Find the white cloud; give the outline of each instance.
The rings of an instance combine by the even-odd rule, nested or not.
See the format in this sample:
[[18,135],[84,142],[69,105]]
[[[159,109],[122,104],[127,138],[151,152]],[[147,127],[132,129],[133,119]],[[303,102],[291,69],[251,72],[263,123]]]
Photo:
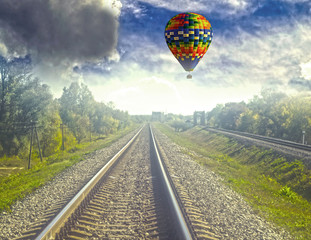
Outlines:
[[153,76],[152,77],[143,79],[140,82],[144,84],[144,85],[148,85],[150,84],[158,86],[160,88],[164,87],[162,86],[169,88],[174,94],[177,100],[180,102],[182,101],[182,97],[181,94],[178,89],[174,83],[165,79]]
[[184,105],[184,99],[175,85],[171,82],[156,76],[148,76],[148,72],[144,72],[145,76],[128,78],[127,81],[122,81],[115,79],[103,83],[95,87],[90,86],[90,88],[97,100],[106,102],[113,101],[118,108],[124,110],[128,110],[130,114],[151,114],[152,111],[170,111],[181,112]]
[[138,6],[137,2],[135,1],[129,0],[125,0],[123,5],[122,6],[122,12],[126,14],[128,12],[129,12],[133,13],[136,18],[143,17],[141,16],[145,15],[145,9],[142,8]]
[[255,35],[247,33],[241,29],[234,33],[240,37],[229,39],[215,35],[210,48],[195,70],[203,75],[202,82],[208,85],[221,85],[238,86],[241,84],[248,84],[257,82],[264,86],[270,85],[274,87],[285,87],[291,79],[300,78],[300,64],[309,61],[310,57],[308,49],[311,49],[311,43],[310,39],[311,31],[311,26],[310,22],[297,23],[294,25],[287,25],[282,23],[278,26],[270,26],[270,30],[264,32],[260,32]]
[[234,7],[238,9],[245,9],[248,5],[247,1],[243,0],[227,0],[226,2]]
[[8,53],[8,51],[6,47],[3,43],[0,42],[0,55],[6,57]]
[[[174,57],[166,47],[159,48],[147,38],[141,39],[141,47],[133,45],[126,61],[120,61],[111,71],[111,76],[100,77],[96,76],[87,76],[85,81],[94,82],[91,78],[100,78],[100,85],[90,88],[98,100],[111,101],[115,102],[116,106],[127,111],[132,114],[149,114],[153,111],[159,111],[188,114],[192,114],[196,110],[210,110],[218,103],[224,103],[232,101],[247,101],[255,95],[260,94],[261,90],[269,87],[290,93],[294,92],[295,88],[288,83],[293,79],[304,77],[307,81],[310,77],[310,55],[306,49],[311,49],[311,23],[307,22],[297,22],[293,25],[287,25],[281,22],[277,25],[272,26],[267,30],[253,34],[248,33],[240,28],[236,34],[240,37],[229,39],[215,35],[210,48],[193,73],[193,79],[187,81],[185,72]],[[131,43],[135,44],[135,36],[129,36]]]
[[[152,5],[158,7],[180,12],[184,12],[188,11],[193,12],[204,12],[208,13],[212,12],[220,14],[221,16],[242,15],[249,13],[250,9],[252,6],[252,1],[240,0],[209,0],[208,2],[205,0],[195,0],[197,1],[190,0],[186,0],[182,1],[178,0],[173,0],[169,1],[163,0],[142,0],[139,2],[144,2]],[[144,10],[138,6],[137,1],[130,0],[125,0],[124,5],[139,12]]]
[[147,38],[140,38],[140,45],[135,44],[137,36],[128,36],[127,42],[133,44],[127,47],[131,52],[125,53],[127,60],[123,59],[111,69],[111,74],[103,76],[89,75],[84,79],[98,101],[113,101],[119,109],[128,110],[130,114],[149,114],[153,111],[158,111],[191,114],[196,110],[210,110],[218,104],[234,101],[247,101],[255,95],[260,94],[262,89],[271,87],[289,93],[295,92],[295,88],[288,83],[293,79],[304,77],[307,81],[310,76],[310,55],[306,49],[311,49],[311,25],[309,21],[297,22],[293,25],[288,25],[281,22],[277,25],[269,26],[268,30],[254,34],[248,33],[241,28],[235,33],[238,37],[227,38],[215,34],[210,48],[193,73],[193,80],[186,80],[186,73],[165,45],[164,39],[162,48],[158,46]]
[[301,69],[301,75],[304,79],[311,80],[311,58],[309,61],[305,63],[301,63],[300,65]]
[[116,17],[119,17],[121,12],[122,6],[122,5],[121,1],[117,0],[100,0],[101,4],[99,4],[105,8],[109,9],[113,12]]
[[[114,74],[112,78],[108,80],[100,76],[87,76],[88,78],[98,78],[99,84],[89,86],[97,101],[114,102],[117,108],[124,110],[128,110],[130,114],[149,114],[153,111],[171,112],[171,113],[192,115],[195,110],[211,110],[217,103],[225,103],[229,101],[246,101],[252,98],[252,95],[259,94],[261,89],[258,83],[249,84],[246,89],[244,85],[236,86],[232,86],[224,87],[201,85],[194,81],[188,81],[184,75],[178,80],[174,79],[176,74],[168,74],[164,76],[159,74],[155,75],[150,75],[150,73],[142,69],[135,76],[128,72],[122,74],[127,77],[126,81]],[[131,69],[132,65],[127,66]],[[94,79],[90,80],[94,83]]]
[[[134,35],[126,36],[125,42],[120,42],[120,47],[127,50],[121,58],[118,52],[114,52],[113,56],[109,60],[118,63],[111,65],[110,73],[100,76],[95,74],[85,75],[83,80],[89,87],[97,101],[102,101],[106,102],[113,101],[119,109],[128,110],[130,114],[149,114],[153,111],[158,111],[191,114],[196,110],[210,110],[218,103],[224,103],[232,101],[246,101],[252,98],[255,94],[259,94],[262,88],[273,87],[290,92],[293,88],[288,83],[293,79],[302,77],[310,81],[310,55],[308,50],[311,49],[311,24],[310,19],[290,25],[280,21],[278,25],[267,23],[266,29],[254,34],[248,33],[242,29],[238,29],[230,40],[214,33],[214,39],[208,51],[193,73],[193,80],[186,80],[186,73],[165,45],[165,40],[156,44],[147,37]],[[56,86],[64,86],[65,79],[73,79],[81,77],[74,74],[59,77],[41,67],[41,76],[48,75],[53,77]],[[241,13],[249,7],[245,1],[227,1],[221,2],[231,8],[232,12]],[[146,1],[146,2],[174,10],[177,1]],[[138,8],[133,1],[132,5],[123,6],[131,9],[138,16],[145,13],[143,9]],[[193,8],[207,7],[202,0],[192,4]],[[186,7],[188,1],[182,2],[178,4]],[[215,7],[215,0],[209,6]]]

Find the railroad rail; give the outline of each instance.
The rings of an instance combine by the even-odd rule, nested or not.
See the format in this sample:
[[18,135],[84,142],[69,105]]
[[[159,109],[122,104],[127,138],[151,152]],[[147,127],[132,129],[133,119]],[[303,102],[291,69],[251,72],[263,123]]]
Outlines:
[[111,159],[84,187],[77,194],[63,209],[50,223],[36,238],[36,240],[43,239],[54,239],[56,234],[64,224],[72,215],[76,209],[81,204],[85,204],[88,194],[93,190],[95,186],[99,181],[108,171],[118,159],[128,148],[135,140],[142,130],[142,127],[131,140],[115,155]]
[[280,139],[269,137],[259,135],[243,132],[236,131],[209,127],[205,127],[204,129],[212,132],[221,133],[233,136],[234,135],[242,136],[245,137],[262,141],[279,145],[293,148],[301,150],[310,152],[311,151],[311,147],[310,145],[306,145],[290,141]]
[[[147,128],[143,127],[83,188],[47,226],[36,238],[37,240],[42,239],[102,239],[117,238],[136,239],[156,238],[169,239],[197,239],[197,234],[195,233],[180,199],[162,159],[151,127]],[[124,178],[129,182],[129,186],[124,187],[120,179]],[[130,219],[128,215],[129,211],[135,212],[135,217]],[[151,164],[146,163],[146,155],[149,155]],[[135,224],[144,225],[136,229]],[[145,172],[150,172],[149,176],[144,175]],[[141,142],[150,144],[144,145]],[[132,185],[137,185],[137,189]],[[211,237],[206,239],[215,239]]]

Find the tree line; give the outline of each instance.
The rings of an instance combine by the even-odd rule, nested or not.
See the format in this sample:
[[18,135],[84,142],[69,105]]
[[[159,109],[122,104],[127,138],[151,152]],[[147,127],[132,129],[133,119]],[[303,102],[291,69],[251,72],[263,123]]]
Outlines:
[[263,90],[259,96],[256,96],[247,103],[243,102],[238,103],[234,102],[224,104],[219,104],[207,114],[207,124],[213,127],[221,128],[246,132],[288,140],[302,143],[303,130],[305,133],[305,143],[311,143],[311,96],[308,94],[301,94],[294,96],[288,96],[284,93],[277,92],[272,90]]
[[40,136],[40,143],[43,156],[48,156],[60,150],[62,145],[62,134],[66,133],[66,143],[68,147],[87,139],[92,134],[98,137],[112,133],[131,124],[129,113],[114,108],[112,103],[97,102],[86,85],[73,82],[69,87],[65,87],[61,96],[59,99],[54,99],[52,94],[48,85],[43,83],[31,74],[31,61],[29,57],[22,59],[14,59],[10,61],[0,56],[0,79],[1,83],[0,94],[0,157],[7,156],[24,156],[28,154],[30,141],[30,132],[35,124],[37,128]]

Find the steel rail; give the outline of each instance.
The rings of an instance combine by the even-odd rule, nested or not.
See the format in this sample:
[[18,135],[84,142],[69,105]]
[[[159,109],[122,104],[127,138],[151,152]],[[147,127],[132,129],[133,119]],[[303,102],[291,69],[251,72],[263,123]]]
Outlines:
[[233,134],[259,140],[267,142],[274,143],[280,145],[294,148],[306,151],[311,151],[311,146],[285,140],[269,137],[259,135],[243,132],[236,131],[230,130],[222,129],[207,127],[203,129],[205,129],[209,131],[219,132]]
[[38,240],[45,240],[54,239],[55,234],[56,234],[67,219],[71,216],[75,209],[77,205],[79,205],[86,197],[96,184],[104,175],[116,161],[128,148],[134,141],[142,130],[143,126],[135,135],[117,154],[113,156],[105,166],[84,186],[66,206],[62,210],[50,223],[35,239]]
[[168,200],[171,207],[171,210],[174,217],[174,220],[176,220],[177,230],[179,235],[180,235],[178,239],[184,239],[188,240],[193,239],[194,234],[193,234],[186,221],[182,210],[176,197],[172,186],[168,176],[167,176],[163,161],[162,160],[158,151],[154,135],[151,126],[149,126],[151,135],[153,148],[155,152],[164,182],[165,191],[167,194]]

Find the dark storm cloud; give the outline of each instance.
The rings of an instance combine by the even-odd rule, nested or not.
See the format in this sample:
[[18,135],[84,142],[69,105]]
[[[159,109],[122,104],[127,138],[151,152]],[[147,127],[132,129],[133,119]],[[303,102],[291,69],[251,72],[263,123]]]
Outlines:
[[112,12],[102,7],[99,0],[13,0],[0,0],[0,40],[7,48],[8,54],[15,55],[24,55],[29,53],[39,60],[50,60],[54,62],[62,61],[79,62],[95,60],[106,56],[110,56],[115,48],[117,40],[118,19]]

